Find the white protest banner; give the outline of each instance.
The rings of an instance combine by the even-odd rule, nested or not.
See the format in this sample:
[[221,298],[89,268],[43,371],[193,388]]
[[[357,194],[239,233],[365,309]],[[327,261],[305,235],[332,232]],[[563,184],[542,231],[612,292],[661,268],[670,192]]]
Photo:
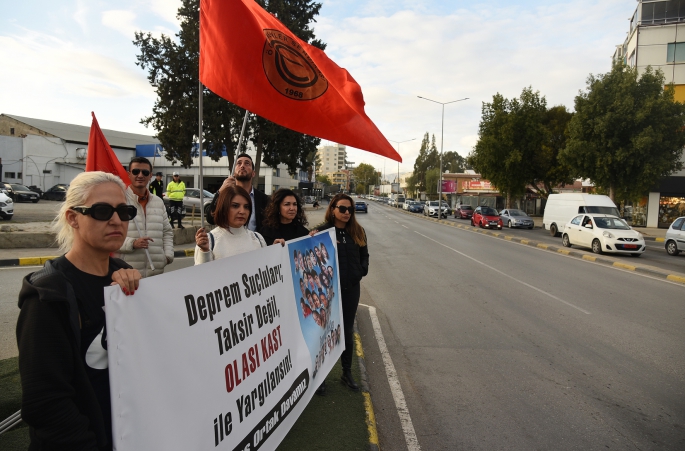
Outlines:
[[117,288],[107,288],[105,292],[114,443],[115,450],[274,450],[283,439],[339,357],[344,346],[335,234],[331,231],[287,243],[285,247],[278,245],[145,279],[135,294],[127,297]]

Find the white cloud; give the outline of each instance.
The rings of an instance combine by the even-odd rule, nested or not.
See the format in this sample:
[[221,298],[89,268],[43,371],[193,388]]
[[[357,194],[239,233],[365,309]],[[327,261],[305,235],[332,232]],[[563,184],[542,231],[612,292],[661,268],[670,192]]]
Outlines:
[[166,21],[175,25],[179,28],[180,23],[176,17],[178,10],[181,5],[181,0],[149,0],[149,9],[157,15]]
[[133,39],[135,32],[140,29],[134,23],[137,16],[132,11],[122,10],[110,10],[102,12],[102,24],[107,27],[119,32],[128,38]]
[[88,9],[86,0],[76,0],[76,8],[72,16],[74,20],[78,23],[84,33],[86,32],[88,28],[87,19]]
[[[608,72],[614,47],[624,39],[628,23],[624,20],[630,13],[623,2],[612,0],[598,4],[585,0],[566,4],[554,4],[535,9],[518,6],[493,8],[477,4],[469,9],[460,9],[448,15],[426,14],[414,11],[401,11],[388,16],[349,17],[339,20],[328,17],[320,18],[316,27],[317,35],[328,44],[326,53],[342,67],[346,68],[361,85],[365,96],[367,113],[389,139],[419,139],[402,147],[403,170],[409,169],[418,153],[421,138],[426,131],[436,135],[440,147],[441,107],[417,98],[418,95],[444,102],[466,97],[471,99],[445,107],[445,151],[454,150],[466,156],[475,143],[482,103],[490,101],[497,91],[506,97],[518,96],[524,87],[531,86],[546,96],[549,105],[562,104],[573,110],[573,100],[579,89],[583,89],[588,73]],[[351,151],[352,161],[373,163],[376,157]]]

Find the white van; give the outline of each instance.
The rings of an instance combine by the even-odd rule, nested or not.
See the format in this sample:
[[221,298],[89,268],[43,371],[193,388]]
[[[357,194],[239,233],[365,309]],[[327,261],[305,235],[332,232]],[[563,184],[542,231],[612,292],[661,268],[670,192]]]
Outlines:
[[553,194],[549,195],[545,208],[543,220],[543,227],[548,230],[552,236],[560,236],[568,222],[580,213],[596,213],[614,215],[620,217],[618,209],[608,196],[579,193],[564,193],[562,194]]

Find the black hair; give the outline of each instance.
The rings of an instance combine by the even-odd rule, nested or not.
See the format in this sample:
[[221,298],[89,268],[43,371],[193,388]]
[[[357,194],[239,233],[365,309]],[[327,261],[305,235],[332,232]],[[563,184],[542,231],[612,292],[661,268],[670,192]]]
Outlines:
[[151,162],[146,158],[145,157],[135,156],[137,157],[132,157],[129,163],[128,169],[130,170],[131,164],[136,163],[145,164],[149,165],[151,173],[153,167]]
[[254,162],[252,158],[249,154],[245,153],[242,153],[238,155],[235,160],[236,161],[241,158],[244,157],[248,158],[251,162],[253,170],[254,170]]

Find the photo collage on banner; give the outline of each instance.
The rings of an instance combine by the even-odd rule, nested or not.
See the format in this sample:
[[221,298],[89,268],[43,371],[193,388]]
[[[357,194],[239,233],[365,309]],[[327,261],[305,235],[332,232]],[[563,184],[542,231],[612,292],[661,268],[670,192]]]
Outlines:
[[[289,243],[288,248],[295,297],[302,333],[311,355],[312,379],[316,380],[328,356],[337,348],[344,346],[336,252],[336,248],[329,233],[323,233],[312,237]],[[324,371],[322,381],[329,371]],[[329,362],[328,369],[336,362]]]

